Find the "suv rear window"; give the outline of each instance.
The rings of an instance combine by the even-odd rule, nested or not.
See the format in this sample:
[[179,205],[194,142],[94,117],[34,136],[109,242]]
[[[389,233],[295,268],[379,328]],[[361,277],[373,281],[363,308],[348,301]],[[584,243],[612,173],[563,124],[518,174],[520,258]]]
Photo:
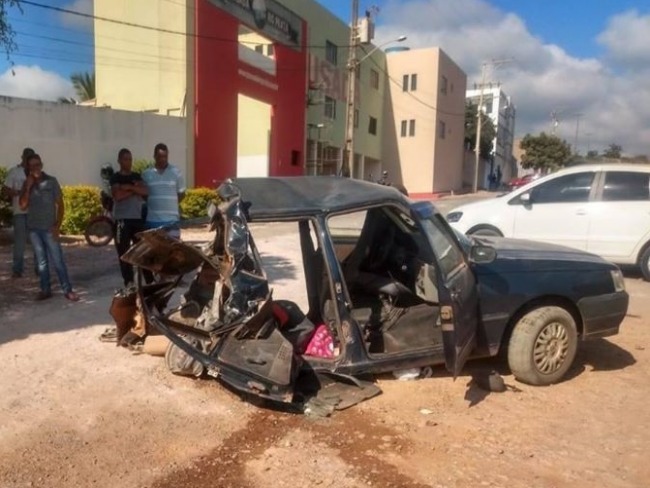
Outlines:
[[650,200],[650,173],[627,171],[613,171],[606,173],[602,199],[604,201],[645,201]]

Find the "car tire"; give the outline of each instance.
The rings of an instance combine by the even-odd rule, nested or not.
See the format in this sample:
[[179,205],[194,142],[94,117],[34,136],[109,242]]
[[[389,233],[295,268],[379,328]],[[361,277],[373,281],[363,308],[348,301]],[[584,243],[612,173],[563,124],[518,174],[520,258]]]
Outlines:
[[650,245],[641,256],[639,260],[639,266],[641,270],[643,276],[646,281],[650,281]]
[[516,324],[511,336],[508,347],[508,364],[516,379],[524,383],[539,386],[549,385],[560,381],[571,366],[576,356],[578,337],[576,324],[572,315],[565,309],[555,306],[547,306],[533,310],[521,318]]
[[467,235],[472,236],[500,237],[503,237],[503,234],[496,228],[491,226],[485,225],[477,226],[471,229],[467,233]]

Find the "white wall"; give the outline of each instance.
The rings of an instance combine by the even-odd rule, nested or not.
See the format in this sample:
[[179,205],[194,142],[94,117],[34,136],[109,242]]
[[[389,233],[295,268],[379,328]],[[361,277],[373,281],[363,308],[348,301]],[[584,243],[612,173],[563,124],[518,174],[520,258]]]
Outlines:
[[156,143],[163,142],[169,147],[171,161],[187,176],[185,118],[170,117],[148,113],[134,112],[14,98],[0,96],[0,166],[10,167],[18,163],[23,147],[31,147],[42,156],[46,171],[56,177],[63,185],[88,184],[100,185],[101,181],[99,173],[102,165],[111,162],[116,169],[117,152],[124,146],[132,151],[134,159],[153,159],[153,149]]

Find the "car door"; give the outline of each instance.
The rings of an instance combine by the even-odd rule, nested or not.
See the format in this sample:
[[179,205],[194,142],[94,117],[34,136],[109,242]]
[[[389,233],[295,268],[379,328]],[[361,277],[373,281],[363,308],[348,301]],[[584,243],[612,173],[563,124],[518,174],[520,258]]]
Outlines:
[[587,246],[588,251],[618,262],[636,262],[636,256],[632,256],[640,240],[650,232],[650,172],[638,171],[605,171],[603,175],[603,182],[593,206]]
[[[593,210],[592,194],[595,189],[596,171],[583,171],[559,176],[536,185],[527,192],[510,202],[517,207],[514,223],[513,237],[545,242],[563,245],[583,250],[587,250],[587,240],[590,216]],[[528,202],[523,196],[528,195]]]
[[446,367],[454,376],[458,376],[475,345],[478,319],[478,293],[475,278],[463,252],[453,235],[453,232],[442,216],[434,211],[430,203],[423,203],[414,205],[414,210],[418,214],[424,231],[432,247],[436,260],[437,283]]

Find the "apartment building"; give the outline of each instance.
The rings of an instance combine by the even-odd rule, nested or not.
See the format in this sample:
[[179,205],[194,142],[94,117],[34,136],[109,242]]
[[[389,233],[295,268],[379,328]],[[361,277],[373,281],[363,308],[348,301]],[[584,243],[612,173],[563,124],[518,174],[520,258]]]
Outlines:
[[[492,145],[492,157],[486,170],[486,177],[492,171],[496,172],[499,167],[502,174],[502,181],[508,181],[511,177],[516,177],[518,172],[516,159],[513,155],[516,109],[511,99],[503,90],[499,84],[487,83],[483,87],[483,102],[482,109],[484,113],[490,117],[494,125],[496,132]],[[467,101],[478,106],[481,94],[481,88],[476,84],[466,92]]]
[[460,189],[462,185],[462,172],[464,125],[464,104],[466,85],[466,75],[441,48],[434,47],[423,49],[390,49],[386,56],[390,81],[384,108],[384,115],[387,127],[384,139],[383,164],[391,175],[398,175],[410,193],[431,193]]

